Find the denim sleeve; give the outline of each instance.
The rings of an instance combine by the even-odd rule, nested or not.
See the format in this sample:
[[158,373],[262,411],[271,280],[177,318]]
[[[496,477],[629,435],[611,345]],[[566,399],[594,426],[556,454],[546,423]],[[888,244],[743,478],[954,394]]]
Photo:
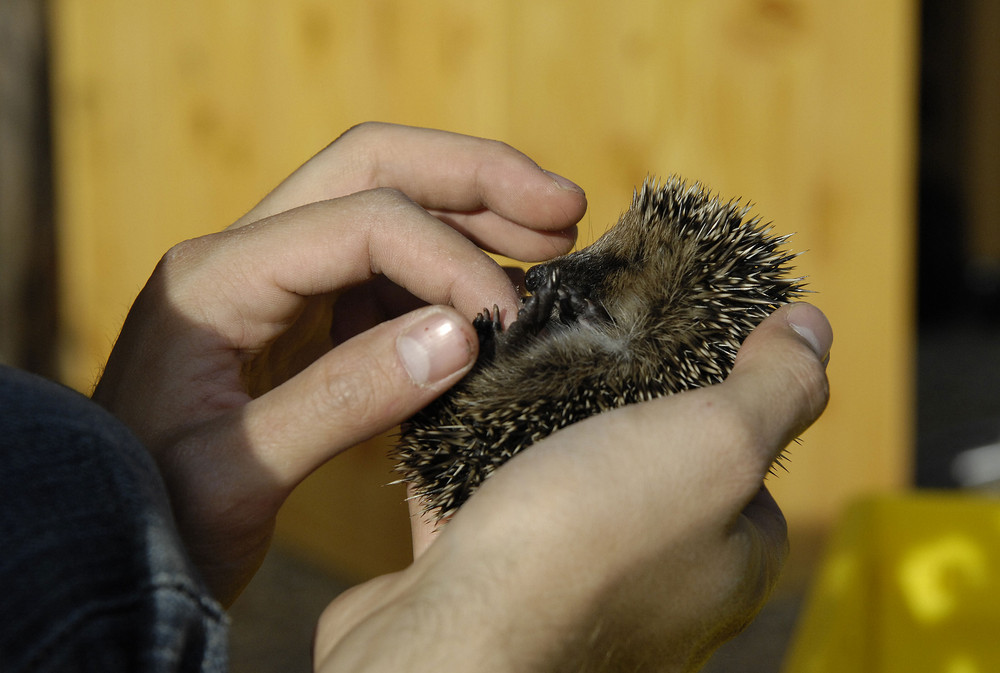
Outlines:
[[55,384],[0,365],[0,672],[221,672],[227,669],[227,619],[221,607],[212,599],[187,558],[175,528],[164,484],[147,451],[121,423],[84,397]]

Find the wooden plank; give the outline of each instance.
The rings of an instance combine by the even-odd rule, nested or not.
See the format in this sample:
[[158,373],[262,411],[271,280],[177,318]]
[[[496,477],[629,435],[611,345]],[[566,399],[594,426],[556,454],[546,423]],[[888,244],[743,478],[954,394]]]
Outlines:
[[[497,3],[465,3],[449,0],[321,3],[315,0],[262,0],[253,3],[183,0],[161,5],[120,0],[57,0],[53,3],[62,238],[66,380],[85,389],[102,361],[129,303],[162,252],[179,239],[222,228],[314,151],[356,122],[376,118],[502,138],[586,187],[592,206],[581,228],[585,241],[595,238],[627,204],[633,187],[648,174],[680,173],[703,181],[724,195],[750,198],[779,231],[797,231],[793,246],[806,251],[799,265],[835,326],[836,340],[830,372],[834,395],[825,418],[792,450],[791,473],[772,482],[793,526],[823,526],[859,493],[899,487],[908,481],[911,421],[914,2],[735,0],[707,3],[577,0],[509,0]],[[364,566],[319,524],[283,523],[286,538],[341,568]],[[308,522],[314,512],[335,512],[343,520],[356,519],[359,494],[342,506],[325,500],[322,474],[289,504],[283,522]],[[370,506],[397,518],[395,502]],[[375,488],[366,503],[391,496]]]

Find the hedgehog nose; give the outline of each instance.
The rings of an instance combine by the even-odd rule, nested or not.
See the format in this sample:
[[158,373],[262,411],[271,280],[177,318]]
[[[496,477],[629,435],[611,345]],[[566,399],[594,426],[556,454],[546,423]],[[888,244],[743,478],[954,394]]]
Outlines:
[[534,293],[539,287],[545,283],[546,271],[547,264],[540,264],[529,268],[525,274],[524,280],[526,289],[530,292]]

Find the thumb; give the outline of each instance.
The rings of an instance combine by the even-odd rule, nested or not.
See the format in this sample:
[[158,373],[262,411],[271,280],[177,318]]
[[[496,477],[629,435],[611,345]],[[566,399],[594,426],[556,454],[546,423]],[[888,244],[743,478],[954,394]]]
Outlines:
[[829,399],[829,386],[825,371],[833,338],[832,329],[825,316],[816,308],[806,303],[796,303],[780,307],[750,334],[741,347],[730,375],[720,388],[735,398],[746,422],[748,434],[756,440],[753,444],[771,453],[760,457],[769,465],[792,439],[800,434],[820,416]]
[[340,452],[395,426],[425,406],[470,370],[478,353],[478,340],[472,324],[450,306],[429,306],[376,326],[336,347],[296,376],[251,403],[246,407],[242,425],[255,460],[285,487],[292,488],[316,468]]

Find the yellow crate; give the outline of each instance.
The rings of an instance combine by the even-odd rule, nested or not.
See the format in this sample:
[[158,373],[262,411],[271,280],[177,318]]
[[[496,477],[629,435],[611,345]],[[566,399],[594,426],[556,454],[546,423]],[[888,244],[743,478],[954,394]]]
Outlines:
[[852,506],[836,529],[785,664],[784,673],[892,673],[897,672],[986,673],[1000,670],[1000,500],[985,496],[930,493],[872,498]]

